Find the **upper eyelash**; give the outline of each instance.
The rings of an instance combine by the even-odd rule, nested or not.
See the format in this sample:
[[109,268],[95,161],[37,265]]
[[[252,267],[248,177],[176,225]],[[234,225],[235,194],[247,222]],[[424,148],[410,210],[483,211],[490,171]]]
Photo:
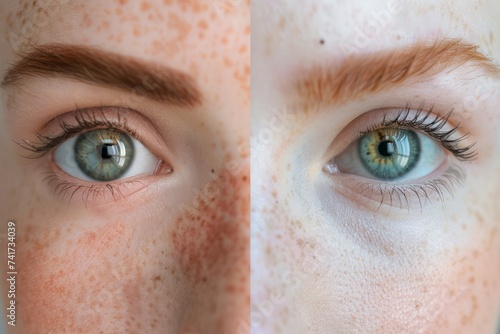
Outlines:
[[[386,127],[397,126],[406,128],[419,130],[426,133],[441,143],[442,146],[453,154],[458,160],[465,161],[473,160],[478,155],[474,148],[476,142],[464,147],[459,147],[460,143],[468,138],[468,133],[458,138],[449,139],[460,128],[460,122],[451,129],[447,131],[440,131],[447,123],[453,112],[453,110],[443,116],[433,115],[433,108],[425,112],[423,108],[414,110],[408,106],[400,111],[396,117],[391,120],[387,120],[387,115],[384,115],[382,122],[378,125],[372,126],[365,131],[361,132],[360,136],[382,127]],[[416,112],[414,116],[409,116],[412,111]]]
[[80,133],[84,130],[88,130],[94,128],[101,127],[121,129],[138,139],[137,136],[136,131],[130,128],[127,123],[126,120],[120,117],[120,113],[116,112],[117,120],[111,120],[107,118],[104,111],[106,107],[99,107],[101,108],[81,109],[75,111],[74,119],[77,124],[70,124],[61,120],[59,125],[63,132],[59,135],[55,136],[46,136],[36,132],[38,143],[34,143],[27,140],[22,140],[22,143],[18,143],[21,147],[33,153],[28,157],[33,159],[41,158],[54,148],[68,139]]

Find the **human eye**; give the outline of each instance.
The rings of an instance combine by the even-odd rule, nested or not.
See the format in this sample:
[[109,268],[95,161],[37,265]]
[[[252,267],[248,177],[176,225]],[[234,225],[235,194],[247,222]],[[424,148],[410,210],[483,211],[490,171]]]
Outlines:
[[[76,193],[81,193],[84,199],[88,200],[91,194],[94,197],[105,196],[107,191],[116,201],[118,194],[124,196],[123,188],[133,188],[139,177],[172,172],[172,167],[167,163],[153,154],[139,138],[145,124],[144,120],[135,120],[139,117],[129,110],[111,107],[102,107],[79,110],[60,116],[53,121],[57,130],[55,135],[46,135],[38,134],[38,143],[25,141],[21,145],[32,153],[31,158],[40,159],[46,156],[50,156],[48,179],[58,194],[69,195],[72,199]],[[131,123],[140,124],[134,128]],[[130,116],[131,121],[122,115]]]
[[461,183],[465,177],[465,173],[460,163],[474,159],[477,153],[474,149],[474,144],[467,144],[468,134],[460,134],[460,124],[452,126],[449,121],[451,112],[441,117],[431,110],[425,111],[421,109],[414,110],[408,107],[401,109],[379,110],[375,113],[383,114],[382,121],[361,130],[347,147],[327,162],[322,170],[331,175],[346,175],[357,179],[352,189],[354,193],[379,203],[379,207],[385,204],[410,209],[413,199],[417,200],[420,208],[435,195],[442,201],[446,194],[452,194],[456,185]]

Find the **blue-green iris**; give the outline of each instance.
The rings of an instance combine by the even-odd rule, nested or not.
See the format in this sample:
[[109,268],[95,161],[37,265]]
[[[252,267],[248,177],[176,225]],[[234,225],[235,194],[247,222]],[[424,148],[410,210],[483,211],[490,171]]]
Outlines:
[[380,179],[387,180],[395,180],[405,175],[415,166],[419,159],[421,150],[419,137],[414,131],[394,128],[381,128],[365,134],[359,141],[358,148],[361,160],[363,164],[372,175]]
[[134,156],[134,146],[130,137],[126,134],[116,130],[102,129],[87,132],[79,135],[75,143],[74,150],[77,164],[82,171],[89,177],[97,181],[109,181],[117,179],[125,173],[131,164]]

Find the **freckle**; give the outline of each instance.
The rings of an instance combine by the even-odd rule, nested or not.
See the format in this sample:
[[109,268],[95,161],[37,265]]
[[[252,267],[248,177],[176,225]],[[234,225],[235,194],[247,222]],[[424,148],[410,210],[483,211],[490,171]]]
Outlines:
[[195,13],[199,13],[207,10],[208,8],[208,4],[204,3],[196,2],[194,2],[192,8],[192,12]]
[[248,49],[247,45],[242,45],[238,50],[239,53],[245,53]]
[[321,43],[323,45],[325,42],[322,38],[320,41],[320,45]]
[[142,1],[141,7],[141,11],[149,11],[152,7],[152,6],[149,2],[145,1],[143,3]]
[[201,29],[206,30],[208,27],[208,25],[206,21],[204,20],[200,20],[202,21],[198,22],[198,27]]
[[223,61],[225,66],[227,67],[231,67],[232,65],[232,64],[231,60],[226,57],[224,57]]
[[182,42],[186,39],[190,32],[192,28],[191,24],[189,24],[187,20],[182,19],[177,15],[173,13],[170,13],[167,20],[167,26],[172,29],[176,30],[178,35],[177,36],[178,40]]

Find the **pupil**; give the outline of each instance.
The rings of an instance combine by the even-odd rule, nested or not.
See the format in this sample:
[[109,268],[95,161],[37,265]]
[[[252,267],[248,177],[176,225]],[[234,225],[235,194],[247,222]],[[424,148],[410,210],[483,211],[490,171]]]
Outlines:
[[392,156],[395,152],[395,146],[393,141],[387,140],[382,142],[381,142],[378,147],[378,150],[381,155],[385,157],[387,157]]
[[108,159],[112,158],[113,154],[113,149],[111,148],[115,145],[111,144],[103,144],[102,148],[101,149],[101,158],[104,159]]

